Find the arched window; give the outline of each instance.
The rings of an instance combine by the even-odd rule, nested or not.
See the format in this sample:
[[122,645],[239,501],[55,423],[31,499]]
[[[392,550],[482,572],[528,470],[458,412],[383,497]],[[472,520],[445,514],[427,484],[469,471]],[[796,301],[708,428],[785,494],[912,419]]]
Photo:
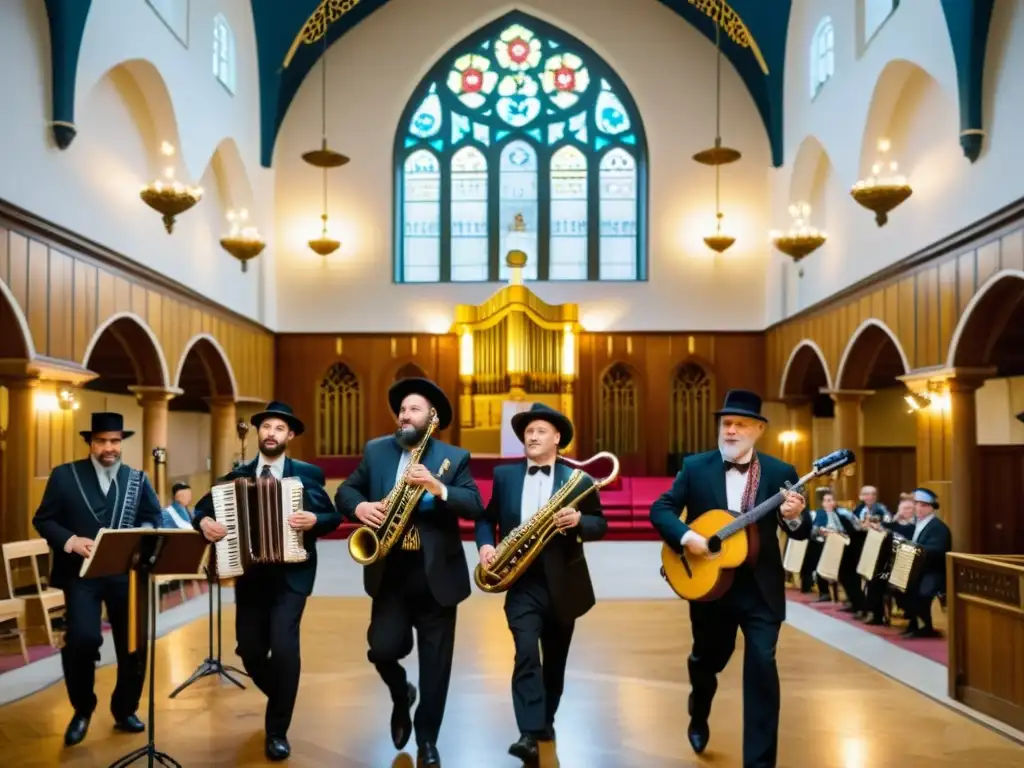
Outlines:
[[215,76],[233,96],[235,92],[236,84],[236,67],[235,42],[233,32],[227,21],[223,15],[219,14],[214,18],[213,35],[213,72]]
[[712,384],[710,377],[703,367],[695,363],[685,363],[677,368],[671,386],[670,417],[669,431],[670,453],[683,455],[711,450],[715,445],[715,426]]
[[834,74],[834,28],[830,17],[825,17],[819,23],[816,29],[812,40],[810,56],[810,65],[811,81],[810,86],[811,98],[815,97],[823,86]]
[[639,452],[639,418],[640,408],[638,400],[637,384],[629,368],[622,363],[615,363],[603,375],[600,385],[600,399],[595,442],[597,451],[610,451],[619,457]]
[[360,383],[357,376],[344,364],[339,362],[331,365],[318,387],[317,430],[317,452],[319,456],[343,456],[358,455],[362,450],[364,443],[364,412],[362,404]]
[[[416,89],[403,114],[396,137],[395,282],[497,281],[508,277],[505,255],[513,247],[528,253],[524,277],[529,280],[645,280],[646,140],[633,99],[617,75],[586,45],[549,25],[516,11],[476,32],[439,60]],[[527,230],[510,243],[510,227],[520,214]]]

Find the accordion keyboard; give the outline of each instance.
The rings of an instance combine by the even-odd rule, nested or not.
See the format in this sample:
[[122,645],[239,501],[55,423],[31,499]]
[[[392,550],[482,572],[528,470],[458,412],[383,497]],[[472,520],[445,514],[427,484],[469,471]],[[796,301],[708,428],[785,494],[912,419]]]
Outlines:
[[290,515],[301,510],[303,505],[303,487],[301,481],[296,478],[284,478],[281,482],[281,501],[286,513],[281,516],[283,528],[282,534],[284,563],[305,562],[309,557],[304,545],[303,533],[292,528],[288,521]]
[[216,542],[215,549],[217,570],[220,578],[232,578],[243,574],[242,551],[237,504],[233,486],[231,483],[212,487],[211,492],[216,521],[226,527],[227,533],[224,538]]
[[916,567],[919,561],[920,550],[913,544],[900,541],[895,550],[892,568],[889,579],[890,585],[902,592],[906,592],[915,575]]

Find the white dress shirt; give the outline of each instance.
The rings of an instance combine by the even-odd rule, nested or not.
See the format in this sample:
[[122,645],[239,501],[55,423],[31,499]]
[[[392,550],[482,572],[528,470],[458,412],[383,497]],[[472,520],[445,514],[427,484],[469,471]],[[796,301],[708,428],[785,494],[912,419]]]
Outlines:
[[[411,456],[411,451],[403,449],[402,453],[399,460],[398,466],[396,472],[395,481],[396,485],[402,477],[410,462]],[[446,501],[448,497],[447,490],[447,486],[443,483],[441,483],[441,491],[440,496],[441,500]]]
[[551,471],[547,474],[541,471],[529,475],[529,468],[535,466],[542,466],[528,459],[527,466],[527,473],[524,479],[521,501],[520,523],[524,522],[533,517],[550,498],[553,492],[555,466],[551,464]]
[[917,542],[922,531],[930,521],[934,518],[934,514],[929,514],[928,516],[917,519],[914,532],[912,539],[912,544]]
[[263,475],[263,466],[269,466],[271,475],[278,480],[282,480],[283,476],[285,460],[285,454],[283,453],[273,459],[269,459],[262,454],[259,455],[259,460],[257,466],[256,477]]

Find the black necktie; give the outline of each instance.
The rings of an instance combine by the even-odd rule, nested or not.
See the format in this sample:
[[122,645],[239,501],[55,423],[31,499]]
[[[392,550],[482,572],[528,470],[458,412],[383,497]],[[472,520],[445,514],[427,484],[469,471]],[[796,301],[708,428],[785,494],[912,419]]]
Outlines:
[[540,465],[534,465],[529,467],[528,472],[530,476],[535,475],[539,471],[546,475],[551,475],[551,465],[538,466]]
[[260,476],[263,477],[271,477],[271,468],[269,464],[265,464],[262,468]]
[[730,469],[735,469],[741,473],[741,474],[745,474],[748,470],[751,462],[743,463],[733,462],[726,460],[724,463],[726,472]]

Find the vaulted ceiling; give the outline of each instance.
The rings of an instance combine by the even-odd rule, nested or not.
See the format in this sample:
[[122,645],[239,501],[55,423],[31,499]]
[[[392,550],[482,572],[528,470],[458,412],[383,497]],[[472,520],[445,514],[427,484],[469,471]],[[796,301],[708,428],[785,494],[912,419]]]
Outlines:
[[[255,22],[261,83],[262,163],[270,167],[276,137],[289,107],[303,81],[322,55],[323,40],[310,45],[298,41],[308,21],[314,24],[320,21],[322,12],[335,19],[327,28],[327,45],[340,40],[360,22],[385,5],[389,0],[251,0]],[[723,53],[739,74],[758,108],[771,145],[774,165],[782,165],[782,119],[783,69],[791,0],[731,0],[726,7],[722,38]],[[714,43],[715,37],[715,16],[719,15],[719,0],[660,0]],[[690,73],[665,73],[670,81],[683,82]],[[628,13],[628,5],[623,4],[624,13]],[[686,98],[681,90],[678,98]]]

